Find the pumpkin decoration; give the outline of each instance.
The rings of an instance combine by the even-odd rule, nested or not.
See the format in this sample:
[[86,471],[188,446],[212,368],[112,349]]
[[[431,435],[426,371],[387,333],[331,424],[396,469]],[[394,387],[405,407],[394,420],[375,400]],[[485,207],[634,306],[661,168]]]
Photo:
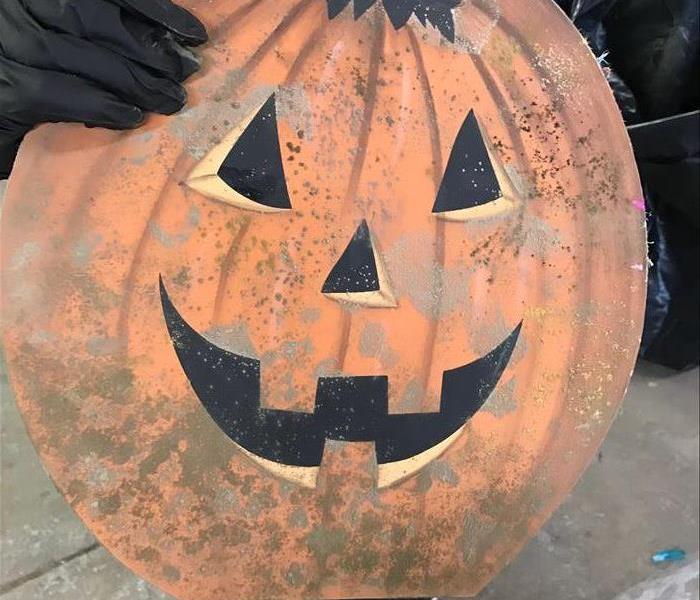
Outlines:
[[191,107],[173,118],[155,117],[140,131],[120,133],[63,125],[45,126],[28,136],[10,182],[2,223],[3,333],[11,380],[34,443],[62,493],[101,541],[128,566],[180,599],[232,599],[462,596],[478,593],[558,506],[598,448],[622,399],[638,348],[645,291],[645,234],[639,182],[624,128],[602,74],[582,39],[549,0],[442,0],[327,0],[190,1],[187,5],[210,25],[204,73],[191,85]]

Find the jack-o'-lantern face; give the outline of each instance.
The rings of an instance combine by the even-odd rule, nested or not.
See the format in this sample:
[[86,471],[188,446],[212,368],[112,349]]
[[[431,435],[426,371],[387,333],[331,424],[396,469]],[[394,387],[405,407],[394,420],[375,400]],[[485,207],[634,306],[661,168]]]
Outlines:
[[[292,481],[314,487],[326,439],[376,443],[379,488],[411,475],[446,450],[490,395],[509,362],[522,325],[518,325],[487,354],[460,366],[469,355],[466,311],[470,257],[465,252],[470,229],[458,224],[511,209],[518,203],[514,188],[486,145],[474,112],[469,111],[457,133],[445,167],[421,147],[418,156],[388,158],[397,140],[389,129],[372,145],[362,138],[352,161],[326,164],[318,159],[330,150],[328,138],[316,140],[300,131],[281,141],[274,94],[234,129],[191,171],[186,184],[205,196],[221,200],[238,209],[262,212],[252,223],[250,237],[261,244],[231,275],[239,280],[228,297],[231,315],[250,336],[254,351],[244,354],[223,350],[196,333],[174,307],[161,280],[164,313],[182,366],[200,400],[227,435],[255,460]],[[372,199],[362,197],[362,176],[367,160],[395,173],[384,185],[378,180]],[[429,250],[412,258],[414,276],[405,277],[406,257],[395,258],[391,251],[399,244],[413,245],[419,239]],[[379,335],[382,353],[368,361],[362,335]],[[398,400],[409,393],[417,395],[421,412],[400,412]],[[393,192],[394,181],[403,175],[411,181],[412,194]],[[420,197],[441,174],[435,197]],[[248,239],[242,236],[235,251],[244,253]],[[336,181],[336,187],[322,191],[326,178]],[[287,172],[293,172],[294,193],[290,195]],[[279,410],[295,399],[296,410]],[[314,399],[313,412],[301,412]],[[424,306],[417,305],[414,294],[424,299]],[[281,147],[287,148],[287,161],[282,158]],[[402,282],[395,291],[392,281]]]
[[639,342],[645,285],[645,236],[641,193],[628,140],[606,82],[582,39],[550,0],[382,0],[214,0],[185,2],[209,25],[211,37],[202,74],[190,84],[190,108],[170,119],[155,117],[141,130],[124,134],[55,124],[30,134],[17,162],[3,212],[2,251],[4,343],[17,400],[44,462],[70,503],[113,553],[181,600],[223,599],[462,596],[478,592],[561,502],[597,449],[622,399]]

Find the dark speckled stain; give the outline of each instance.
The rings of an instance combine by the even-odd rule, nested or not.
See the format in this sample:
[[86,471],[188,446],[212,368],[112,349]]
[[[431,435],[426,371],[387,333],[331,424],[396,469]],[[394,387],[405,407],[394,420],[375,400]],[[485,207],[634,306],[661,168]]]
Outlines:
[[448,518],[431,518],[420,524],[415,533],[406,533],[391,555],[391,561],[385,577],[384,584],[388,591],[400,594],[402,589],[418,590],[442,587],[449,584],[455,573],[441,574],[431,571],[431,557],[434,551],[435,540],[446,539],[452,539],[456,534],[458,525]]
[[368,547],[362,547],[351,553],[347,553],[340,561],[340,568],[347,573],[354,575],[359,575],[363,576],[374,571],[379,565],[381,555],[379,551],[373,549]]
[[[53,355],[48,354],[49,350],[41,352],[26,342],[23,347],[23,361],[16,366],[25,381],[31,382],[33,395],[39,399],[38,405],[41,412],[41,420],[50,436],[49,445],[66,449],[66,456],[70,460],[87,452],[93,451],[100,456],[105,456],[113,450],[115,437],[111,438],[110,433],[118,434],[122,431],[87,429],[82,432],[76,432],[76,425],[79,420],[81,407],[92,397],[97,397],[121,404],[131,392],[133,384],[133,373],[118,360],[113,358],[94,359],[84,368],[74,370],[82,374],[69,389],[50,382],[61,381],[60,375],[67,367]],[[42,372],[41,384],[35,376],[37,372]]]
[[135,557],[136,559],[143,562],[155,562],[160,560],[160,552],[153,547],[149,546],[150,547],[141,548],[135,552]]
[[98,499],[98,509],[101,514],[106,515],[113,515],[117,513],[122,505],[119,493],[115,493]]
[[70,482],[65,491],[66,498],[73,508],[78,504],[82,503],[87,497],[89,493],[89,490],[86,484],[81,480],[74,479]]
[[305,579],[304,571],[302,566],[297,563],[292,563],[287,570],[285,574],[285,578],[288,583],[294,588],[298,587],[302,585]]
[[86,428],[79,433],[76,439],[79,440],[79,444],[73,444],[66,456],[70,461],[76,461],[82,456],[93,454],[100,458],[110,457],[114,443],[113,439],[110,434],[93,428]]
[[206,547],[214,541],[218,544],[223,543],[228,547],[234,547],[243,544],[249,543],[251,539],[251,534],[245,521],[241,520],[237,520],[233,522],[219,523],[208,528],[202,531],[194,541],[186,541],[184,544],[184,550],[187,555],[197,555]]
[[172,453],[177,451],[178,447],[178,441],[179,435],[174,435],[170,436],[165,436],[161,438],[153,444],[151,451],[147,458],[142,461],[139,465],[139,478],[143,478],[146,476],[153,475],[161,464],[162,464],[169,458]]
[[176,567],[169,565],[163,565],[162,572],[165,578],[170,581],[173,582],[179,581],[181,576],[180,572]]
[[[483,559],[488,554],[498,554],[502,551],[508,552],[508,548],[501,548],[505,541],[513,539],[527,539],[529,535],[529,522],[532,515],[540,511],[549,494],[548,490],[541,480],[535,478],[518,490],[506,490],[499,486],[484,491],[476,512],[466,512],[461,525],[461,534],[456,537],[456,548],[460,554],[463,562],[459,569],[460,573],[471,573],[479,579],[490,579],[495,573],[496,565]],[[512,515],[521,515],[520,519],[514,519]],[[475,565],[479,565],[474,572]]]
[[266,552],[271,554],[278,550],[282,545],[287,537],[287,533],[280,524],[274,521],[268,521],[263,529],[265,536],[262,546],[262,549]]
[[[104,312],[117,305],[121,298],[118,294],[106,287],[86,273],[75,270],[74,266],[70,264],[67,257],[58,264],[54,270],[47,272],[47,289],[51,289],[50,298],[67,297],[76,293],[82,296],[82,303],[100,312]],[[63,294],[58,290],[66,290]]]
[[50,436],[65,440],[75,432],[75,424],[80,415],[80,411],[78,407],[74,405],[69,397],[64,393],[58,392],[51,390],[43,393],[37,396],[42,419],[47,425],[51,424]]

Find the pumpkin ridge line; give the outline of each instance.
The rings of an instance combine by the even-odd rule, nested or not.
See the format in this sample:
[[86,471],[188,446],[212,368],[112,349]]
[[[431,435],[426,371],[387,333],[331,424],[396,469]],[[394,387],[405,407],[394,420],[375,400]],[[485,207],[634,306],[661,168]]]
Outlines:
[[[535,70],[542,79],[546,81],[547,70],[537,60],[537,55],[531,47],[515,29],[512,23],[506,18],[502,17],[501,21],[504,32],[517,42],[531,62]],[[592,263],[588,258],[590,249],[585,245],[581,245],[578,264],[583,265],[580,280],[581,284],[577,286],[579,302],[590,295],[591,273]],[[561,428],[562,420],[561,416],[565,409],[565,401],[561,401],[556,413],[550,422],[551,435],[548,435],[546,444],[540,456],[545,456],[555,444],[555,439]],[[580,348],[585,344],[580,331],[570,348],[569,356],[580,356],[584,355]],[[578,169],[574,169],[574,175],[582,191],[589,191],[588,182],[582,177]],[[570,117],[565,106],[561,106],[562,119],[568,130],[573,130]],[[575,159],[580,159],[580,153],[579,146],[574,145],[572,152]],[[566,393],[562,396],[566,399],[570,396]],[[564,382],[564,390],[569,386]],[[570,365],[576,362],[569,359]],[[578,221],[576,226],[578,230]]]
[[[499,111],[514,148],[517,165],[523,173],[530,173],[534,171],[532,164],[524,145],[522,134],[516,123],[512,113],[508,109]],[[478,72],[488,92],[495,103],[501,107],[508,107],[508,101],[499,88],[497,83],[483,59],[480,55],[469,54],[472,63]],[[491,487],[500,486],[507,476],[503,468],[493,475]],[[528,386],[527,380],[532,375],[528,372],[519,374],[519,384]],[[517,452],[517,443],[511,440],[508,446],[510,452]],[[517,100],[511,96],[510,100],[517,108]],[[520,219],[522,219],[523,210],[519,212]]]
[[318,25],[309,36],[294,60],[286,77],[282,85],[289,86],[297,77],[299,72],[306,62],[315,48],[318,41],[324,37],[328,30],[326,21],[321,20]]
[[232,23],[237,23],[241,16],[252,11],[266,0],[251,0],[235,10],[225,18],[221,22],[211,29],[210,39],[213,41],[218,41],[219,35],[227,31]]
[[281,37],[285,34],[296,19],[307,9],[313,6],[312,0],[301,0],[286,14],[269,35],[248,60],[241,70],[247,74],[253,69],[258,66],[263,57],[270,51]]
[[[252,218],[248,218],[245,224],[241,227],[232,240],[221,267],[219,277],[212,316],[212,326],[216,325],[219,321],[223,304],[225,292],[231,267],[235,264],[235,258],[238,252],[238,247],[250,227]],[[287,86],[297,75],[297,73],[309,57],[319,37],[321,32],[326,31],[325,22],[321,22],[320,24],[309,37],[293,62],[283,82],[282,86]]]
[[216,326],[219,323],[230,269],[235,265],[240,243],[246,234],[251,225],[252,217],[246,215],[246,219],[232,239],[227,252],[222,262],[212,314],[212,326]]
[[[433,160],[433,170],[436,193],[439,188],[443,173],[442,155],[439,128],[436,116],[434,99],[423,55],[415,33],[412,29],[407,28],[411,47],[415,57],[418,77],[423,94],[427,115],[427,120],[430,133],[431,149]],[[438,316],[440,311],[436,309],[436,313],[430,321],[429,329],[425,344],[426,349],[421,370],[421,378],[424,390],[427,390],[434,359],[434,350],[439,324]],[[445,222],[441,219],[435,219],[435,261],[442,270],[445,264]],[[441,289],[443,284],[442,280],[434,282],[436,286]],[[439,305],[441,294],[435,302]]]
[[[370,62],[368,70],[367,86],[363,97],[365,104],[362,125],[358,139],[358,149],[353,165],[345,197],[342,202],[340,208],[341,215],[345,210],[352,198],[356,196],[367,153],[367,149],[376,102],[380,62],[385,40],[385,24],[382,13],[377,13],[376,24],[377,29],[370,54]],[[352,314],[342,309],[341,336],[336,363],[338,370],[342,370],[347,356],[352,319]]]
[[[145,249],[148,238],[148,223],[154,219],[160,211],[167,192],[177,174],[183,170],[183,164],[189,160],[184,148],[177,157],[173,168],[166,180],[149,214],[139,240],[122,287],[124,299],[117,321],[117,337],[122,340],[128,345],[129,331],[128,323],[135,282],[137,266]],[[278,24],[265,41],[249,58],[241,69],[246,78],[250,73],[252,66],[257,65],[266,53],[272,48],[278,37],[285,33],[293,21],[304,8],[311,5],[311,0],[300,0]]]

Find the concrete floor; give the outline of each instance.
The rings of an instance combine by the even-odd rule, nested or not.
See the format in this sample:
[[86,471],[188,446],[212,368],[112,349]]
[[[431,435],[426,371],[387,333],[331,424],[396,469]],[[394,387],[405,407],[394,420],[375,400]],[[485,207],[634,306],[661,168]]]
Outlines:
[[[597,458],[565,504],[512,564],[479,596],[480,600],[695,600],[698,596],[698,370],[677,375],[649,364],[639,363],[623,409]],[[1,422],[2,456],[0,600],[142,600],[170,598],[129,573],[100,546],[61,498],[43,470],[28,439],[3,373]],[[681,565],[652,567],[649,558],[654,551],[677,546],[687,550],[690,558]]]

